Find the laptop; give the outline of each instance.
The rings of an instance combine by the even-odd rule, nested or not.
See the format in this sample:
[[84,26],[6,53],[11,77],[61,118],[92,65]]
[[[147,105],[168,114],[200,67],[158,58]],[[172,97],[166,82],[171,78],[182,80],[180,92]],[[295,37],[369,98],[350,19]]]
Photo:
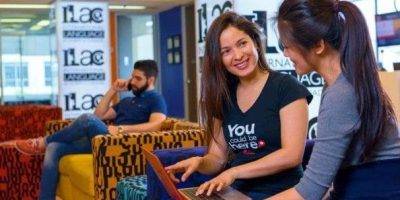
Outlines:
[[159,179],[165,188],[167,192],[173,199],[178,200],[229,200],[248,200],[252,199],[237,190],[233,189],[232,187],[228,187],[218,192],[213,193],[211,196],[197,196],[195,195],[197,187],[186,188],[178,189],[176,188],[175,184],[170,177],[162,164],[156,155],[146,149],[142,148],[143,153],[147,161],[151,166],[157,175]]

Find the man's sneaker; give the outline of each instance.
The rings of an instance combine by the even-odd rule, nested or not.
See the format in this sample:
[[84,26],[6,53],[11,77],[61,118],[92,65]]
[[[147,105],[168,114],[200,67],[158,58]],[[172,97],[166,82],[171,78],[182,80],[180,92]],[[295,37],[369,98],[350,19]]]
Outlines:
[[43,142],[43,137],[38,137],[40,138],[35,138],[24,140],[16,140],[15,142],[15,146],[17,150],[24,154],[31,155],[43,155],[45,152],[46,148],[42,145],[43,147],[40,146],[41,142]]
[[12,140],[8,141],[0,142],[0,147],[15,147],[15,140]]

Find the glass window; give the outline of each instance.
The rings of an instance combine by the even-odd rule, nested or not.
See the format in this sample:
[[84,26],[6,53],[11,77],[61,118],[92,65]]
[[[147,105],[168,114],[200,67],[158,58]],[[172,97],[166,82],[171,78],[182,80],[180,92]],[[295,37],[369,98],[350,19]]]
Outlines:
[[398,0],[376,0],[377,4],[377,14],[382,14],[394,12],[399,12],[400,8],[400,1]]
[[16,86],[15,81],[16,83],[15,79],[16,81],[15,71],[16,71],[14,66],[6,66],[4,67],[5,71],[5,76],[4,80],[5,82],[4,86],[7,87],[14,87]]
[[4,82],[5,80],[4,86],[7,87],[18,87],[20,86],[27,87],[29,83],[28,76],[28,70],[27,63],[22,63],[20,67],[18,63],[4,63],[3,65],[5,70],[4,71],[5,75],[4,76]]
[[[121,78],[127,78],[131,75],[134,63],[138,60],[147,59],[154,59],[154,52],[153,17],[152,15],[140,15],[122,14],[117,16],[118,40],[118,58],[119,62],[118,75]],[[120,98],[132,95],[130,92],[120,93]]]
[[129,17],[132,21],[132,51],[133,61],[135,61],[145,59],[154,59],[153,40],[153,20],[151,15],[133,15]]
[[[9,19],[0,21],[0,53],[1,59],[2,83],[0,87],[2,102],[6,104],[35,103],[56,104],[58,91],[57,81],[52,80],[58,80],[57,66],[55,56],[55,40],[54,27],[50,28],[47,22],[49,21],[49,11],[37,11],[26,13],[16,10],[8,11],[0,12],[0,19]],[[23,20],[14,20],[16,19],[25,19]]]
[[[380,66],[384,68],[387,71],[393,71],[396,64],[400,63],[400,45],[397,44],[397,42],[389,42],[392,44],[386,45],[382,45],[378,46],[378,59]],[[397,12],[399,14],[396,16],[400,16],[400,0],[377,0],[377,14],[380,15]],[[380,22],[382,27],[382,22],[386,24],[390,31],[389,37],[385,36],[382,37],[385,41],[388,37],[392,41],[398,41],[398,34],[396,34],[396,28],[399,26],[396,23],[400,17],[399,18],[395,18],[391,20],[384,20]],[[380,32],[383,29],[380,27]]]
[[26,63],[23,63],[21,67],[19,69],[21,70],[17,70],[18,72],[18,80],[16,81],[21,80],[22,85],[21,83],[21,85],[17,84],[19,86],[28,87],[29,82],[28,75],[28,68]]
[[52,82],[52,78],[51,63],[49,62],[45,62],[45,66],[44,64],[45,70],[44,68],[45,74],[45,86],[51,86]]

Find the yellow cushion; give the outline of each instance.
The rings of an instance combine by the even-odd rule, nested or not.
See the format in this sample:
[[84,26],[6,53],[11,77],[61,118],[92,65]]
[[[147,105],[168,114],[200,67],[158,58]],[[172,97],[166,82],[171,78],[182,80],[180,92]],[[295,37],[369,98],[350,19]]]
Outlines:
[[[78,189],[81,192],[86,194],[90,196],[94,196],[94,188],[93,165],[93,154],[75,154],[73,155],[68,155],[63,157],[59,163],[59,167],[60,177],[68,177],[71,184],[74,189]],[[63,185],[63,183],[59,183],[59,187]],[[67,180],[60,179],[60,181],[65,181]]]
[[72,186],[71,181],[70,183],[69,177],[65,176],[62,174],[60,174],[59,179],[58,185],[57,188],[57,196],[58,196],[62,198],[62,200],[72,200],[74,199],[72,195],[74,190],[75,191],[76,191]]
[[60,175],[57,190],[57,196],[61,198],[63,200],[78,200],[76,199],[83,200],[94,200],[94,196],[91,196],[83,192],[77,188],[73,186],[68,176]]

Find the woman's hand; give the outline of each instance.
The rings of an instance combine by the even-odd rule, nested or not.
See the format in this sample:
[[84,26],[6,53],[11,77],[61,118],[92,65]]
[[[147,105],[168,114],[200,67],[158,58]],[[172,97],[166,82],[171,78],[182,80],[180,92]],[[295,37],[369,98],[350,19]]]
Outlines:
[[215,191],[218,192],[222,190],[224,188],[232,184],[235,180],[237,176],[236,175],[236,170],[233,168],[231,168],[221,173],[221,174],[214,178],[200,185],[196,192],[196,195],[201,195],[205,193],[206,191],[206,195],[209,196]]
[[175,173],[180,172],[184,172],[181,178],[182,183],[183,182],[186,181],[189,176],[194,172],[198,170],[199,166],[200,166],[202,161],[202,157],[193,157],[179,162],[173,165],[166,167],[165,169],[170,176],[173,181],[177,183],[181,181],[175,177]]

